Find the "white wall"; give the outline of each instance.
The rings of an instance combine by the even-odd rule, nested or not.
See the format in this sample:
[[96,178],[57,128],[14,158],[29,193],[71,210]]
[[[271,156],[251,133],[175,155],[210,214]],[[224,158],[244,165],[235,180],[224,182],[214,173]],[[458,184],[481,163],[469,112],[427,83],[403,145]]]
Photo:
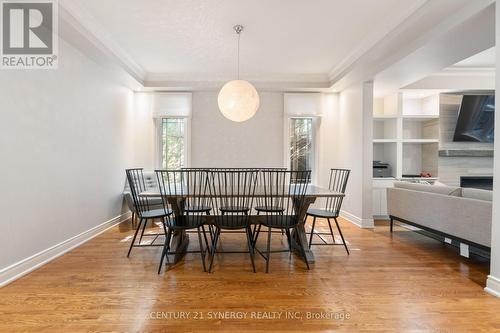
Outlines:
[[217,101],[218,91],[210,92],[193,92],[193,107],[191,129],[191,163],[193,167],[283,167],[284,141],[283,94],[276,92],[259,92],[260,100],[260,108],[254,117],[247,121],[242,123],[233,122],[223,117],[218,108]]
[[156,162],[156,134],[155,125],[153,117],[154,98],[152,93],[146,93],[136,92],[134,95],[134,116],[133,120],[135,130],[133,136],[134,137],[133,148],[134,160],[137,164],[133,167],[141,167],[147,170],[153,170],[157,168]]
[[[487,282],[486,291],[500,298],[500,154],[498,153],[500,145],[500,140],[496,139],[494,145],[495,152],[494,157],[494,175],[493,200],[492,223],[491,257],[491,267]],[[500,90],[500,52],[496,51],[496,94],[498,97]],[[495,10],[496,14],[496,45],[500,45],[500,6],[497,5]],[[495,119],[495,128],[500,129],[500,117],[496,116]]]
[[322,94],[322,112],[320,129],[317,137],[318,139],[318,145],[319,163],[317,173],[318,185],[324,187],[328,187],[329,185],[330,168],[339,168],[344,166],[339,164],[337,153],[338,145],[337,129],[339,116],[339,94]]
[[0,160],[0,205],[2,230],[0,234],[0,274],[2,269],[70,238],[117,216],[122,213],[122,193],[125,177],[124,169],[131,163],[132,124],[133,118],[133,92],[120,85],[95,63],[65,41],[59,40],[59,68],[55,70],[2,70],[0,74]]
[[373,101],[373,83],[363,83],[354,85],[342,91],[339,98],[339,108],[337,120],[333,129],[336,133],[335,147],[333,151],[335,155],[335,166],[352,169],[342,210],[347,217],[355,221],[363,227],[373,227],[372,208],[372,127]]

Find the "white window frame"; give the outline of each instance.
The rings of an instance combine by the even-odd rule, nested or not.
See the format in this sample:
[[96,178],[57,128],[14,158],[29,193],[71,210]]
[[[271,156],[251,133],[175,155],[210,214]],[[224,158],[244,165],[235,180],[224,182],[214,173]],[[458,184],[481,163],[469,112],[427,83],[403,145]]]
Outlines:
[[290,156],[290,131],[291,119],[312,119],[312,128],[313,132],[312,139],[312,153],[313,155],[311,171],[311,185],[317,185],[317,178],[319,163],[318,144],[319,134],[319,130],[321,118],[322,117],[309,115],[310,116],[293,116],[285,116],[284,129],[284,141],[285,145],[284,150],[284,164],[287,169],[290,169],[291,165]]
[[163,119],[185,119],[184,125],[185,141],[184,147],[185,165],[184,167],[191,167],[191,117],[181,116],[164,116],[160,118],[155,118],[155,133],[156,131],[155,148],[156,153],[155,156],[155,164],[158,169],[163,168],[162,163],[163,156],[162,137],[162,125]]

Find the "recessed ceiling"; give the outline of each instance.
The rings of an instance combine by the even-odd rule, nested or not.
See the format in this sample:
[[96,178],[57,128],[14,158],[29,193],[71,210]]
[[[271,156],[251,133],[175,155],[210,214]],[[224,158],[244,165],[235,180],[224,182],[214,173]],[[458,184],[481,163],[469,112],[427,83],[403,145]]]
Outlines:
[[323,0],[307,1],[299,0],[137,0],[62,0],[76,10],[72,11],[83,25],[99,27],[101,35],[114,42],[145,72],[152,75],[162,73],[177,75],[193,74],[222,77],[236,75],[236,36],[231,26],[242,23],[246,28],[241,37],[241,68],[242,76],[248,75],[252,77],[275,75],[327,75],[335,66],[344,61],[367,39],[373,39],[373,33],[390,29],[387,24],[395,18],[404,18],[415,5],[415,0],[353,0],[345,1]]

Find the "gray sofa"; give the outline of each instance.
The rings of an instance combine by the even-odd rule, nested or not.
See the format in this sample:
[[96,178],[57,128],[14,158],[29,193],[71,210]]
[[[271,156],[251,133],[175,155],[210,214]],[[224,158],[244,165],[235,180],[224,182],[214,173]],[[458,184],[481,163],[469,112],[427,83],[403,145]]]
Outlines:
[[[144,171],[143,173],[146,190],[155,191],[153,190],[159,191],[159,189],[156,176],[154,172],[150,172]],[[123,194],[126,203],[131,212],[136,216],[136,210],[128,181],[126,178]],[[151,209],[163,208],[163,203],[161,198],[149,198],[149,204],[152,205]]]
[[491,246],[492,195],[492,191],[488,191],[476,189],[444,186],[428,185],[405,182],[396,182],[393,188],[387,188],[387,195],[388,213],[391,219],[391,233],[393,226],[394,220],[416,226],[424,230],[434,232],[442,236],[450,238],[462,243],[488,250]]

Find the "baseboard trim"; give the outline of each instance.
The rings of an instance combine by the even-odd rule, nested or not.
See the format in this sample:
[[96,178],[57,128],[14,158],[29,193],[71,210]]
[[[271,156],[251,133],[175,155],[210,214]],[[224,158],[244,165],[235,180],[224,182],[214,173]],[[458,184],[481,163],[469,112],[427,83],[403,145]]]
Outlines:
[[374,220],[373,218],[367,219],[363,219],[359,217],[344,210],[340,210],[340,216],[345,219],[361,228],[374,228]]
[[95,237],[118,224],[125,221],[131,217],[131,212],[127,212],[111,219],[103,223],[85,231],[62,242],[42,251],[0,270],[0,288],[1,288],[27,274],[49,262],[79,246]]
[[484,289],[486,292],[492,295],[500,298],[500,279],[491,275],[488,275],[486,286]]

